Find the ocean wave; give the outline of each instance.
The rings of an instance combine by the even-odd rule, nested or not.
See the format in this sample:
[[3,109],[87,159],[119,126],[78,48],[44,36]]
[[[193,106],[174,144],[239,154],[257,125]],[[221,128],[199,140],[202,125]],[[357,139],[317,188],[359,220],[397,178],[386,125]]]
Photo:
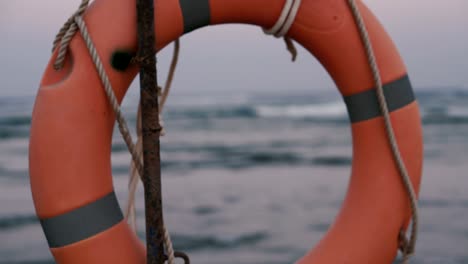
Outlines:
[[[339,100],[337,101],[319,102],[308,104],[297,104],[293,103],[285,104],[273,104],[253,103],[242,105],[219,105],[207,107],[173,109],[167,113],[167,120],[176,119],[190,119],[194,120],[203,119],[225,119],[234,118],[249,119],[270,118],[286,120],[300,120],[310,122],[337,122],[348,125],[349,121],[347,110],[343,101]],[[452,104],[452,99],[442,104],[437,100],[432,99],[430,100],[422,100],[421,107],[422,116],[425,123],[463,123],[468,122],[468,107],[457,104]]]
[[246,160],[252,163],[257,165],[260,164],[297,164],[304,160],[297,154],[290,152],[256,152],[254,153],[250,153],[243,155]]
[[24,138],[28,138],[29,136],[29,127],[19,127],[21,128],[8,127],[0,126],[0,139],[5,139]]
[[13,115],[11,116],[0,116],[0,139],[24,138],[29,137],[29,128],[31,121],[31,116],[22,116],[24,115],[18,116]]
[[[238,152],[225,152],[222,155],[213,153],[200,153],[191,158],[181,160],[173,159],[163,159],[161,162],[161,168],[164,170],[169,170],[173,171],[182,170],[213,169],[219,168],[233,170],[247,169],[255,167],[296,166],[308,166],[334,167],[349,166],[352,162],[352,158],[337,155],[323,156],[319,156],[311,158],[303,156],[297,153],[291,152],[268,152],[265,151],[261,152],[244,153]],[[113,167],[113,173],[117,175],[126,175],[129,171],[129,160],[128,163],[115,165]]]
[[205,205],[199,205],[193,209],[193,212],[198,215],[208,215],[213,214],[219,211],[220,211],[219,208],[211,206]]
[[[182,152],[189,153],[212,153],[217,155],[221,155],[233,153],[243,153],[256,152],[265,150],[273,152],[280,149],[288,149],[298,147],[312,147],[316,146],[312,142],[308,142],[289,140],[272,140],[271,142],[263,143],[251,144],[227,145],[219,143],[204,144],[186,143],[179,143],[165,144],[160,147],[163,152],[172,153]],[[127,146],[122,142],[115,142],[112,147],[112,152],[118,153],[119,152],[128,152]]]
[[310,118],[334,120],[339,119],[341,120],[347,118],[347,111],[344,103],[340,101],[341,102],[335,102],[318,104],[304,105],[296,105],[274,106],[259,106],[255,108],[258,116],[263,117],[281,117],[298,118],[302,119],[306,118]]
[[427,108],[422,107],[422,112],[423,122],[426,124],[463,124],[468,123],[468,107],[458,106],[454,106],[450,105],[450,106],[445,105],[443,106],[435,106]]
[[468,107],[454,106],[449,106],[447,110],[447,113],[448,117],[457,118],[468,119]]
[[0,264],[55,264],[56,262],[52,260],[34,260],[30,261],[8,261],[6,262],[0,261]]
[[323,232],[328,230],[330,226],[330,223],[319,222],[319,223],[310,224],[309,223],[308,228],[310,231],[319,232]]
[[320,156],[322,157],[317,157],[312,159],[312,163],[316,165],[327,166],[344,166],[349,165],[352,163],[352,159],[351,157],[339,156]]
[[[250,105],[231,107],[227,107],[219,106],[215,108],[183,109],[169,111],[166,116],[166,120],[201,120],[230,119],[234,118],[243,119],[262,119],[301,120],[307,122],[316,123],[331,122],[333,123],[348,124],[349,120],[347,110],[345,104],[340,101],[327,103],[296,105],[297,104],[281,105]],[[422,118],[425,123],[441,123],[445,124],[456,123],[464,123],[468,122],[468,108],[460,106],[441,106],[436,107],[432,106],[426,107],[421,107]]]
[[215,118],[219,119],[238,118],[254,118],[258,116],[255,109],[249,106],[236,106],[232,107],[220,106],[210,108],[191,108],[175,110],[168,111],[167,116],[167,120],[176,119],[196,119],[194,120],[203,119],[211,119]]
[[36,224],[40,223],[36,215],[18,215],[14,216],[0,217],[0,230],[3,230],[17,228],[27,225]]
[[468,208],[468,200],[455,200],[435,199],[421,199],[419,203],[421,208],[448,208],[453,207]]
[[29,116],[3,116],[5,117],[0,117],[0,126],[26,126],[30,125],[31,121],[31,117]]
[[20,137],[16,131],[8,129],[8,130],[4,128],[1,128],[0,133],[0,139],[7,139]]
[[176,234],[172,235],[173,244],[177,248],[184,251],[196,251],[208,249],[234,249],[240,247],[253,246],[269,238],[269,234],[266,232],[258,231],[250,233],[244,234],[239,236],[231,238],[223,238],[218,236],[212,235],[186,235]]
[[177,100],[170,101],[168,104],[169,107],[184,108],[190,107],[191,108],[195,107],[196,108],[211,108],[219,106],[233,106],[246,105],[250,103],[250,97],[248,94],[224,95],[216,95],[212,94],[208,96],[202,96],[198,95],[194,96],[185,96],[177,98]]
[[[244,127],[256,125],[260,126],[269,122],[288,122],[292,120],[295,124],[302,122],[303,126],[318,124],[349,125],[349,120],[345,104],[342,100],[325,96],[313,98],[309,95],[288,97],[272,95],[268,98],[258,99],[244,95],[233,98],[227,96],[209,97],[205,99],[187,97],[187,101],[175,102],[168,107],[164,115],[167,127],[176,130],[189,130],[196,131],[222,128],[224,120],[236,119],[246,123]],[[455,93],[440,93],[426,92],[418,94],[420,103],[423,123],[427,125],[468,124],[468,108],[465,104],[467,92],[459,91]],[[0,106],[0,141],[18,138],[28,138],[31,115],[27,108],[31,106],[29,100],[19,99],[11,101],[5,100],[4,104]],[[136,105],[126,106],[125,114],[130,127],[134,127]],[[113,151],[124,151],[127,147],[118,146],[113,148]],[[256,122],[261,118],[263,122]]]
[[[327,123],[347,125],[350,123],[345,105],[342,101],[331,101],[326,103],[321,102],[312,104],[261,104],[255,103],[240,105],[205,105],[198,107],[189,107],[171,108],[163,115],[167,126],[173,129],[182,129],[203,130],[217,128],[216,123],[202,123],[201,121],[217,122],[221,120],[240,119],[248,126],[252,122],[257,122],[258,119],[272,120],[281,122],[291,120],[306,124]],[[439,104],[427,102],[421,104],[422,120],[425,124],[461,124],[468,123],[468,107],[458,104]],[[31,121],[31,117],[27,115],[21,115],[13,114],[10,116],[0,116],[0,140],[18,138],[25,138],[29,137],[29,128]],[[126,113],[127,119],[130,126],[134,128],[135,118],[134,114]],[[120,150],[126,149],[116,146]]]

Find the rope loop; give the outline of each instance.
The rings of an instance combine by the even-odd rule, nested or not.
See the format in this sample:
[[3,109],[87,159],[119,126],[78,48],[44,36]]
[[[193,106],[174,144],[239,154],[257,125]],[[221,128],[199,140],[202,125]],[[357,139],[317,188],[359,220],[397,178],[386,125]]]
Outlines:
[[68,50],[69,45],[73,37],[76,33],[78,29],[75,19],[77,17],[81,17],[84,13],[88,7],[90,0],[82,0],[82,1],[78,9],[64,24],[57,34],[53,43],[52,53],[59,45],[58,54],[54,63],[54,69],[59,70],[63,67]]
[[[177,258],[183,259],[184,260],[184,264],[190,264],[190,259],[188,255],[186,253],[178,251],[175,251],[174,253],[174,257]],[[164,255],[165,259],[165,260],[169,260],[169,258],[166,254],[165,257]]]
[[403,254],[404,255],[412,255],[414,252],[414,248],[411,247],[409,242],[405,234],[405,230],[401,229],[398,237],[399,249]]
[[292,39],[286,36],[294,22],[301,4],[301,0],[286,0],[285,4],[281,13],[277,21],[271,28],[267,29],[263,29],[264,33],[268,35],[272,35],[278,38],[283,37],[286,44],[287,49],[291,54],[293,63],[297,57],[297,50],[292,41]]
[[294,22],[300,6],[302,0],[286,0],[285,4],[279,18],[275,24],[271,28],[267,29],[263,29],[264,33],[268,35],[273,35],[278,38],[283,37],[287,34],[290,28]]

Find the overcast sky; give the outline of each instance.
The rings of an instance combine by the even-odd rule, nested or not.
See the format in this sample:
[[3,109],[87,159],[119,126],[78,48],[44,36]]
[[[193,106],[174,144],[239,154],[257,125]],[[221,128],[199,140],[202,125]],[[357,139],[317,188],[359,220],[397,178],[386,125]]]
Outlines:
[[[259,28],[245,25],[230,25],[205,28],[192,33],[182,39],[181,59],[174,85],[175,93],[185,93],[204,91],[278,91],[286,89],[302,91],[306,89],[322,90],[335,88],[327,74],[312,56],[301,49],[297,63],[292,63],[282,41],[263,35]],[[457,87],[468,89],[468,4],[468,0],[365,0],[368,5],[382,22],[398,46],[407,65],[414,85],[416,89]],[[19,95],[34,95],[45,66],[50,55],[51,43],[56,32],[69,15],[75,10],[80,1],[40,0],[0,0],[0,81],[0,96]],[[162,52],[158,66],[160,70],[160,81],[164,80],[171,48]]]

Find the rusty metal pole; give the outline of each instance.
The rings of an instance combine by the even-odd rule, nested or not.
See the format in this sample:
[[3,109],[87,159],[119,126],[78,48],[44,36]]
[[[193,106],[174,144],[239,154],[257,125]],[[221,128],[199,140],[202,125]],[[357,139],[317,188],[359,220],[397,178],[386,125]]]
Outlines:
[[145,203],[146,225],[147,257],[147,264],[163,264],[165,259],[163,241],[163,223],[161,189],[160,144],[159,140],[161,129],[159,122],[157,79],[155,49],[154,8],[154,4],[153,0],[137,0],[138,49],[137,58],[140,68],[140,97],[142,121],[143,151],[144,172],[143,177]]

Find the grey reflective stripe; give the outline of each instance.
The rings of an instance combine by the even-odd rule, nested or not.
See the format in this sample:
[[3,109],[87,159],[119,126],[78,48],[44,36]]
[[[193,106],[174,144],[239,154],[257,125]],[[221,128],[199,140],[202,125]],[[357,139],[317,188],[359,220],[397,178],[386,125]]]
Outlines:
[[[377,90],[373,89],[364,92],[344,97],[345,102],[347,107],[351,122],[354,123],[371,119],[382,115],[380,110],[376,92]],[[404,77],[389,83],[383,86],[384,92],[388,106],[390,112],[400,109],[415,101],[415,98],[409,78],[406,74]]]
[[119,223],[124,219],[114,192],[113,192],[96,201],[64,214],[52,218],[44,219],[40,221],[50,247],[53,248],[62,247],[82,240],[91,237],[104,231]]
[[211,18],[211,14],[210,9],[209,0],[179,0],[184,22],[184,34],[194,30],[210,24]]

